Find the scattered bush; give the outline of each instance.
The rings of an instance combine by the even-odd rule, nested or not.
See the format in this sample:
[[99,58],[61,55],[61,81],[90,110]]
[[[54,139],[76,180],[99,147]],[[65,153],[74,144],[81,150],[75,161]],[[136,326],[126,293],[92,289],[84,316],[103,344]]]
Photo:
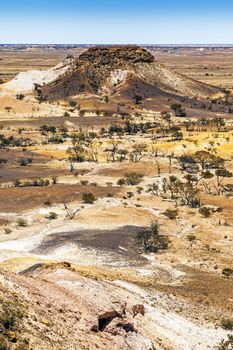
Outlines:
[[167,209],[164,213],[163,211],[163,215],[164,215],[170,219],[173,220],[177,218],[178,213],[178,209]]
[[113,193],[108,192],[106,195],[106,197],[110,197],[108,198],[114,197]]
[[203,217],[208,218],[211,216],[212,208],[208,207],[201,207],[199,210],[199,212]]
[[50,220],[54,220],[57,219],[58,215],[57,213],[53,212],[49,212],[48,216],[45,217]]
[[227,330],[233,330],[233,318],[222,318],[221,321],[221,327]]
[[27,225],[27,221],[25,219],[21,218],[20,217],[17,221],[17,225],[20,227],[26,227]]
[[35,142],[28,138],[21,138],[23,137],[17,138],[13,136],[5,137],[4,135],[0,134],[0,149],[8,148],[11,147],[25,147],[35,145]]
[[140,174],[133,173],[129,173],[125,175],[125,180],[128,186],[129,185],[138,185],[142,180],[143,176]]
[[225,268],[222,270],[222,274],[226,277],[233,277],[233,269],[231,268]]
[[25,97],[25,95],[21,93],[20,94],[16,94],[16,99],[21,100],[23,100]]
[[174,111],[175,115],[175,116],[180,117],[185,117],[186,115],[185,108],[181,106],[183,105],[179,104],[173,104],[169,107]]
[[13,349],[18,350],[29,350],[28,343],[26,340],[22,340],[20,336],[20,325],[21,321],[24,316],[25,311],[23,307],[19,302],[5,301],[1,300],[0,317],[0,350],[9,350]]
[[137,193],[140,194],[142,193],[143,189],[143,187],[137,187]]
[[5,234],[9,234],[13,231],[9,228],[5,228],[4,230]]
[[196,240],[196,236],[192,234],[188,234],[190,235],[187,235],[187,240],[191,242],[194,242]]
[[143,251],[147,253],[154,252],[156,252],[160,250],[164,250],[168,249],[170,241],[167,236],[163,236],[159,234],[159,226],[158,222],[153,220],[151,224],[150,228],[140,232],[137,236],[137,240]]
[[51,206],[52,204],[51,200],[49,199],[48,199],[44,201],[44,205],[47,206]]
[[214,349],[218,350],[232,350],[233,348],[233,335],[228,335],[228,339],[226,340],[222,340],[220,344]]
[[121,186],[127,184],[125,185],[130,185],[132,186],[137,185],[142,181],[143,175],[134,173],[127,173],[124,178],[120,178],[117,183],[117,184]]
[[87,180],[82,180],[80,181],[81,185],[85,186],[88,185],[89,181]]
[[31,162],[32,164],[32,158],[21,158],[18,162],[20,166],[26,166],[30,164]]
[[15,180],[14,185],[16,187],[35,187],[33,186],[38,187],[49,186],[50,184],[50,180],[48,179],[38,179],[40,180],[26,181]]
[[124,178],[120,178],[117,182],[117,185],[121,186],[125,185],[126,182]]
[[86,204],[93,204],[96,199],[94,195],[92,194],[94,193],[83,193],[82,198],[83,202]]

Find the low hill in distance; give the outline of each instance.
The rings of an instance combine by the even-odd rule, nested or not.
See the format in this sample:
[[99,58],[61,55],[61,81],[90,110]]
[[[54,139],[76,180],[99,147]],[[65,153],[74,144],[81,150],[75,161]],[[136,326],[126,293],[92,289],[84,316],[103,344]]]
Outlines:
[[50,100],[54,100],[65,99],[85,93],[92,94],[105,94],[110,95],[123,94],[126,89],[129,95],[133,96],[139,94],[145,97],[155,97],[160,92],[192,97],[203,98],[212,97],[219,89],[194,80],[181,75],[173,71],[168,69],[156,61],[153,55],[145,49],[137,46],[113,46],[109,47],[103,46],[97,46],[88,49],[75,60],[75,68],[70,71],[66,74],[42,87],[43,94]]

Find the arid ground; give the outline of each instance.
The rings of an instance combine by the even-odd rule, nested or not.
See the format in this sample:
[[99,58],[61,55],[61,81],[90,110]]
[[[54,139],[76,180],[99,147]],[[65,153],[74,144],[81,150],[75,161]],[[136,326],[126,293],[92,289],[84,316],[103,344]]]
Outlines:
[[[232,349],[233,307],[233,82],[232,48],[150,48],[150,52],[137,48],[110,48],[102,55],[104,48],[42,48],[0,47],[0,198],[0,349],[28,350],[73,349],[191,350]],[[48,69],[48,73],[17,76],[21,72]],[[20,90],[23,83],[26,89]]]

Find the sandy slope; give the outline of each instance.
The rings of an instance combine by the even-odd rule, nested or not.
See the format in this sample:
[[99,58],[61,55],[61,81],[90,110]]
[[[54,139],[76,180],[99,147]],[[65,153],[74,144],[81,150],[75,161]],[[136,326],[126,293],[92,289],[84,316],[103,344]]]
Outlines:
[[33,92],[34,88],[34,84],[38,84],[42,86],[46,84],[50,83],[54,81],[68,72],[71,68],[71,64],[67,63],[60,63],[60,64],[48,70],[41,70],[43,71],[36,70],[32,70],[20,73],[11,81],[1,85],[1,89],[4,91],[10,91],[18,93],[28,93]]

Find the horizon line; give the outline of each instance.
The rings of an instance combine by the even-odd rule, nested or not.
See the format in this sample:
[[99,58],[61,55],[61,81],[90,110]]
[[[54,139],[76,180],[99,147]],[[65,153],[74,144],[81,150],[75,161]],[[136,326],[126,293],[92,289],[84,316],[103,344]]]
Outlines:
[[11,46],[18,45],[25,45],[46,46],[56,45],[71,46],[80,46],[87,45],[94,46],[101,45],[105,46],[122,45],[128,45],[149,46],[226,46],[233,46],[233,43],[55,43],[57,42],[51,43],[34,43],[30,42],[6,43],[2,42],[1,44],[0,42],[0,46],[4,46],[11,45]]

